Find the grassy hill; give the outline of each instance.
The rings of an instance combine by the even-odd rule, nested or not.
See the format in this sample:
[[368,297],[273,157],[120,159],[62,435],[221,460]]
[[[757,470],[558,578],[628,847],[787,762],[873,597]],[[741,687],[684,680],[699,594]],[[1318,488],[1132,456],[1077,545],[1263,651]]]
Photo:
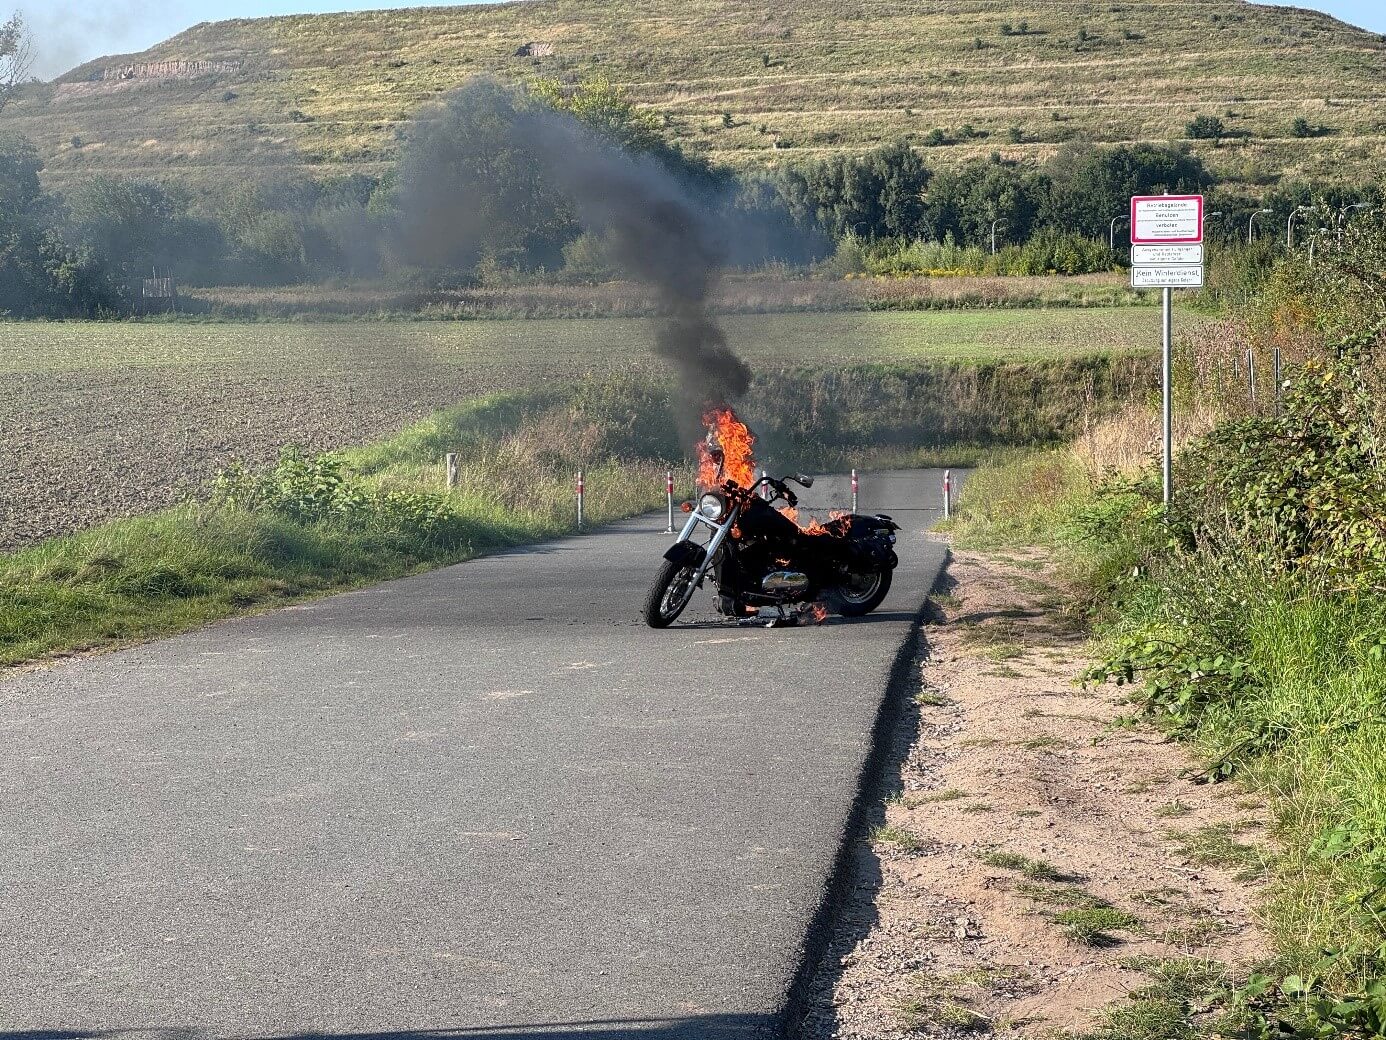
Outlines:
[[[1059,0],[527,0],[503,5],[283,17],[201,24],[138,55],[96,60],[30,93],[0,118],[40,144],[55,184],[95,172],[221,180],[303,165],[321,175],[386,167],[418,106],[481,72],[508,78],[605,75],[662,116],[673,138],[738,167],[866,147],[907,134],[937,166],[991,153],[1042,160],[1070,139],[1109,142],[1180,139],[1193,115],[1216,115],[1227,127],[1224,139],[1193,144],[1220,173],[1251,183],[1268,183],[1280,174],[1379,176],[1386,167],[1386,41],[1319,13],[1226,0],[1148,0],[1142,3]],[[1295,118],[1302,117],[1318,136],[1294,136]],[[934,128],[943,130],[946,143],[929,145]]]

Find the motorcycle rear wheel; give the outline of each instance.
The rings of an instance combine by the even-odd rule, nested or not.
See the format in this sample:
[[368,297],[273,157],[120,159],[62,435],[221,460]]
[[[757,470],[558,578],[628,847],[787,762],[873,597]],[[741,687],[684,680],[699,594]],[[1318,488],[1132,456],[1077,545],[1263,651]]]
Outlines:
[[649,626],[655,628],[666,628],[676,620],[690,601],[695,587],[692,581],[697,569],[689,564],[665,560],[648,592],[643,609],[644,618]]
[[828,601],[835,613],[847,617],[858,617],[871,613],[883,602],[890,590],[893,572],[889,569],[881,569],[853,576],[859,580],[848,586],[839,586],[827,594]]

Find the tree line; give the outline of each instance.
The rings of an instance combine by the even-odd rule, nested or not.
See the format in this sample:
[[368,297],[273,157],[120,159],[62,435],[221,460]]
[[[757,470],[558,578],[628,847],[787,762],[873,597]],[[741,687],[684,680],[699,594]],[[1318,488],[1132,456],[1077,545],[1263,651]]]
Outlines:
[[729,265],[828,264],[830,270],[927,271],[952,250],[971,246],[969,265],[997,250],[999,273],[1074,273],[1110,269],[1120,261],[1124,217],[1132,194],[1208,192],[1211,235],[1237,241],[1254,216],[1267,238],[1295,212],[1307,220],[1335,220],[1350,204],[1381,204],[1380,186],[1281,185],[1259,196],[1217,181],[1198,157],[1175,145],[1067,146],[1042,166],[992,157],[935,171],[903,140],[858,155],[786,164],[764,172],[738,174],[686,154],[666,140],[654,115],[635,108],[612,84],[597,80],[574,87],[542,80],[521,91],[493,83],[421,112],[393,170],[382,176],[356,174],[326,179],[277,175],[202,192],[184,184],[100,177],[47,193],[40,186],[41,160],[32,145],[14,134],[0,134],[0,311],[23,315],[90,314],[123,310],[136,279],[158,272],[191,284],[296,284],[334,279],[391,279],[453,285],[499,278],[540,277],[593,280],[615,276],[603,242],[586,233],[570,199],[543,175],[501,117],[508,106],[542,110],[578,123],[610,145],[668,169],[699,199]]

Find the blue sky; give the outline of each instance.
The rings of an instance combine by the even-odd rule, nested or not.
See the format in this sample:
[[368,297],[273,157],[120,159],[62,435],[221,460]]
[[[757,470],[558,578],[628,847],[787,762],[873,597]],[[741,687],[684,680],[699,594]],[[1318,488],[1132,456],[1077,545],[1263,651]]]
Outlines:
[[[381,0],[357,4],[346,0],[146,0],[19,0],[19,6],[35,31],[38,59],[34,73],[48,79],[82,62],[101,55],[141,50],[198,22],[236,17],[416,6],[425,0]],[[1317,8],[1372,31],[1386,33],[1386,2],[1373,0],[1296,0],[1296,6]],[[9,6],[0,0],[0,11]],[[680,0],[663,0],[672,5]]]

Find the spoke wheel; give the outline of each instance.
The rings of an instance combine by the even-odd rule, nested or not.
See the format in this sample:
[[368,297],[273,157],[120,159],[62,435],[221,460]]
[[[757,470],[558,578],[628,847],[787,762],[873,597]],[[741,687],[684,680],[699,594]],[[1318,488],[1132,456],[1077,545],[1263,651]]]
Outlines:
[[665,628],[674,622],[684,610],[691,599],[694,589],[695,566],[665,560],[648,593],[644,608],[644,618],[650,626],[656,628]]

